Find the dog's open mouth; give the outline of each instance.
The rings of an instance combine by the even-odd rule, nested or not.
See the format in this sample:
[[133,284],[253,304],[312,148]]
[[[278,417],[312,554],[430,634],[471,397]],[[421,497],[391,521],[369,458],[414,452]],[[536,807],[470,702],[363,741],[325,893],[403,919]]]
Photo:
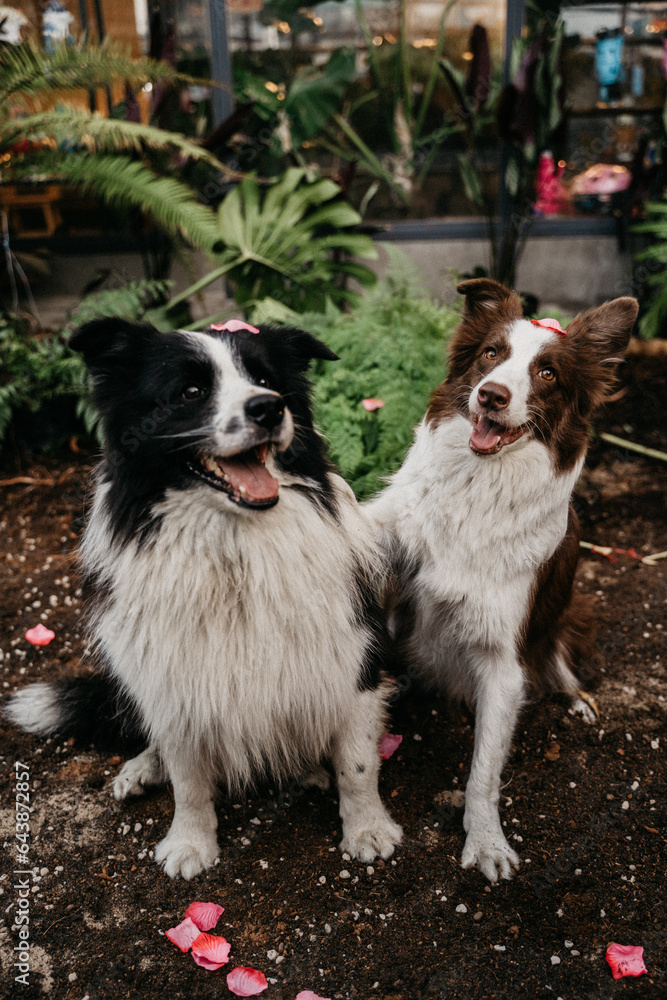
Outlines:
[[488,415],[473,415],[473,429],[469,441],[470,448],[477,454],[482,456],[496,454],[505,446],[519,439],[528,429],[526,425],[518,427],[509,427],[493,421]]
[[255,448],[227,457],[199,456],[196,460],[187,462],[190,471],[211,486],[227,494],[232,501],[242,506],[261,509],[272,507],[278,502],[279,482],[270,474],[265,465],[269,444],[263,444]]

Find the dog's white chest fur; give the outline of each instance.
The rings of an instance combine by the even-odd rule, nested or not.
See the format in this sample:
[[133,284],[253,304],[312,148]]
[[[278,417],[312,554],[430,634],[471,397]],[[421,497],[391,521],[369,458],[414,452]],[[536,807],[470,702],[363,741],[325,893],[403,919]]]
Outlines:
[[[398,545],[400,554],[416,569],[412,580],[414,608],[417,616],[412,657],[432,681],[446,686],[452,695],[474,701],[474,680],[465,668],[470,651],[492,648],[508,653],[514,651],[538,569],[552,555],[566,530],[569,497],[580,466],[571,473],[557,476],[547,449],[534,439],[519,442],[493,457],[480,458],[469,449],[470,422],[458,414],[434,427],[425,422],[418,428],[414,445],[387,489],[366,507],[390,545]],[[443,671],[443,657],[450,670]]]
[[163,518],[159,532],[142,547],[132,544],[120,549],[111,544],[104,509],[104,490],[100,491],[83,548],[84,561],[110,589],[110,597],[98,614],[93,629],[102,654],[140,707],[153,741],[193,737],[210,747],[228,781],[236,785],[267,764],[276,773],[296,773],[305,760],[321,758],[357,692],[359,670],[369,638],[365,628],[355,623],[353,574],[376,557],[363,522],[345,486],[339,481],[340,525],[298,491],[284,488],[277,507],[252,516],[220,514],[220,499],[207,488],[169,494],[156,510]]

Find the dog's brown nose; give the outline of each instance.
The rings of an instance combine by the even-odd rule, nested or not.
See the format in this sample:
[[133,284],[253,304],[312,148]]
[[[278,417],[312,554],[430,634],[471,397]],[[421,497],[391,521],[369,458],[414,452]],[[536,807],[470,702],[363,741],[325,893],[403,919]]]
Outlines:
[[480,386],[477,394],[480,405],[486,409],[494,411],[498,411],[505,408],[509,405],[511,398],[511,392],[507,387],[497,383],[492,382],[488,382]]

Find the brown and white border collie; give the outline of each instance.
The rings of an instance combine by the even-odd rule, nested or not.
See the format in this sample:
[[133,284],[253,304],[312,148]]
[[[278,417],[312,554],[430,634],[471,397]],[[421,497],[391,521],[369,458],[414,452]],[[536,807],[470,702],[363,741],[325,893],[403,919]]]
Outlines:
[[[500,780],[520,710],[530,693],[553,689],[576,695],[582,670],[592,654],[592,619],[583,598],[571,590],[579,549],[579,530],[569,499],[581,470],[588,443],[588,418],[612,385],[616,367],[629,339],[639,306],[633,298],[620,298],[575,317],[564,334],[524,319],[518,295],[490,279],[476,279],[457,286],[465,297],[464,316],[451,346],[449,377],[435,392],[404,464],[385,491],[367,505],[392,559],[394,579],[385,599],[399,651],[426,682],[473,706],[476,716],[474,754],[466,791],[464,869],[476,865],[490,881],[510,877],[520,860],[504,836],[498,812]],[[579,711],[588,708],[577,698]]]

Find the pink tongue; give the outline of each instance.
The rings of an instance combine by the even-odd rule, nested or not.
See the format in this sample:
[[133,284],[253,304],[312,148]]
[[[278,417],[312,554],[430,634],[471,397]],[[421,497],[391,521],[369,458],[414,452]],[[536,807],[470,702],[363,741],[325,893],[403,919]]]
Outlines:
[[235,491],[240,493],[242,486],[246,492],[241,494],[251,500],[258,501],[273,499],[279,494],[279,482],[270,475],[263,463],[259,461],[254,452],[246,452],[245,454],[217,460],[219,465],[227,475]]
[[495,450],[497,446],[498,439],[502,437],[502,429],[486,416],[481,416],[478,422],[474,425],[470,439],[470,443],[478,452],[491,452]]

